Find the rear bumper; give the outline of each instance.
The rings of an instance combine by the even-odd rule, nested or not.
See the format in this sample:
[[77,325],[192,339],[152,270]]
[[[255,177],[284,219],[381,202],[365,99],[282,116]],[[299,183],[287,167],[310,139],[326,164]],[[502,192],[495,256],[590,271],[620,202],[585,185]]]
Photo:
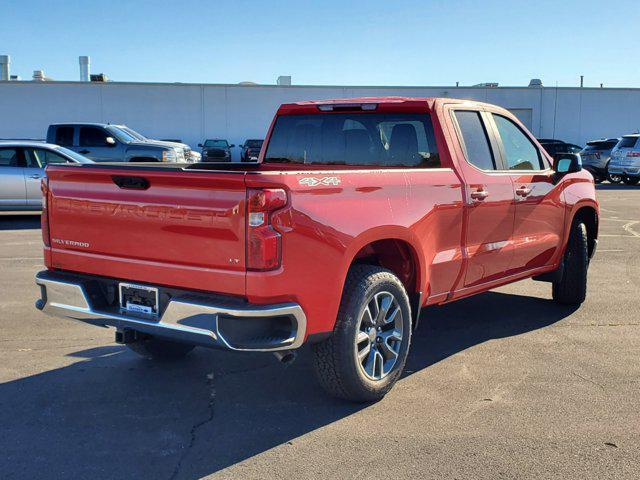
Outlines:
[[114,327],[120,331],[132,330],[172,340],[213,348],[220,348],[239,351],[275,351],[299,348],[304,341],[306,332],[306,317],[301,307],[293,302],[273,305],[254,305],[230,298],[226,301],[223,297],[211,296],[197,292],[178,292],[172,289],[161,306],[160,315],[156,317],[132,314],[113,306],[113,301],[107,298],[110,284],[117,284],[117,280],[62,273],[45,270],[36,275],[35,281],[41,288],[41,298],[35,303],[38,309],[52,316],[68,318],[95,325]]

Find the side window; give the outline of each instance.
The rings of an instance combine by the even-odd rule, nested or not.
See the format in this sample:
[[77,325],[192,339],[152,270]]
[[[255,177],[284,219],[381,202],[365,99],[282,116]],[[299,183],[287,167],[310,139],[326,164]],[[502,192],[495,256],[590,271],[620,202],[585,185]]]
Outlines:
[[489,144],[488,136],[479,112],[475,111],[465,111],[461,110],[454,113],[462,136],[465,153],[468,162],[483,170],[496,170],[495,162],[492,151]]
[[30,150],[25,150],[27,162],[27,166],[31,168],[43,168],[49,164],[56,164],[67,163],[68,161],[67,159],[51,151],[42,149],[28,149]]
[[73,146],[74,127],[57,127],[55,135],[55,144],[62,146]]
[[506,165],[509,170],[545,170],[538,150],[528,137],[523,133],[519,127],[510,120],[500,115],[492,114],[502,143],[505,156]]
[[96,147],[107,146],[106,138],[109,136],[103,129],[95,127],[82,127],[80,130],[79,146]]
[[18,153],[16,149],[8,148],[0,149],[0,168],[5,167],[20,167],[19,157],[18,159]]

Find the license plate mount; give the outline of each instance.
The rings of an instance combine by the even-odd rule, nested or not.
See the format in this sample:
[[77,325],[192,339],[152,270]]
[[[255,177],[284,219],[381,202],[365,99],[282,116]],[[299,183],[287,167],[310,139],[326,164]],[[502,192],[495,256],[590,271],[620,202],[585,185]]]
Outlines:
[[128,313],[153,317],[157,317],[159,314],[158,288],[128,283],[119,283],[119,298],[121,311]]

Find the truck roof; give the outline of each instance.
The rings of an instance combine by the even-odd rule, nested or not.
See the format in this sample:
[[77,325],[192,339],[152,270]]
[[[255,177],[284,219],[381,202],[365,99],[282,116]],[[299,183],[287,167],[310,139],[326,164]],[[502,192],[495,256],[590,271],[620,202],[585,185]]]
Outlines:
[[323,106],[327,106],[326,111],[336,111],[336,107],[341,107],[340,110],[359,106],[364,110],[374,110],[374,108],[367,108],[366,105],[376,105],[376,110],[385,111],[392,111],[396,109],[407,111],[413,110],[418,111],[432,110],[436,102],[459,103],[464,103],[476,106],[488,105],[481,102],[470,100],[445,97],[413,97],[385,96],[383,97],[363,97],[302,101],[298,102],[282,104],[278,110],[278,114],[297,113],[317,113]]

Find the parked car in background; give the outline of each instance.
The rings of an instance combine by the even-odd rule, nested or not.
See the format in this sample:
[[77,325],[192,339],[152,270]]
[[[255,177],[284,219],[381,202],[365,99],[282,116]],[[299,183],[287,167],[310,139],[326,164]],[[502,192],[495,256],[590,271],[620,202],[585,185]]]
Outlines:
[[229,144],[226,139],[208,139],[203,143],[197,145],[202,148],[202,162],[228,162],[232,161],[231,152],[231,148],[235,146],[234,144]]
[[36,141],[0,141],[0,210],[40,210],[42,206],[41,180],[45,175],[45,167],[50,164],[81,163],[94,163],[90,160],[64,147]]
[[[178,165],[161,168],[115,165],[52,166],[44,187],[49,215],[43,215],[44,269],[35,276],[41,295],[35,306],[49,314],[116,328],[116,340],[147,358],[178,358],[188,354],[196,345],[245,352],[271,352],[286,363],[305,342],[311,344],[319,381],[330,394],[355,401],[380,400],[402,375],[421,307],[446,303],[529,277],[552,283],[552,298],[559,304],[580,305],[586,298],[588,266],[598,243],[598,205],[591,175],[582,169],[578,154],[563,154],[555,163],[514,115],[501,107],[463,100],[392,97],[292,103],[280,106],[258,163]],[[129,188],[135,179],[145,182],[146,188]]]
[[185,161],[190,163],[199,162],[201,156],[199,152],[192,150],[190,146],[178,140],[162,140],[150,139],[138,132],[125,125],[111,125],[116,128],[122,130],[135,138],[141,142],[153,143],[156,144],[169,146],[182,149],[184,153]]
[[637,185],[640,181],[640,142],[638,141],[640,134],[633,134],[631,135],[624,135],[613,149],[611,153],[611,158],[608,171],[610,175],[620,175],[624,183],[628,185]]
[[66,123],[49,125],[46,142],[59,145],[74,151],[96,162],[188,162],[190,157],[190,148],[181,144],[149,140],[124,126],[98,123]]
[[[580,153],[582,159],[583,167],[591,173],[596,183],[599,183],[609,178],[608,169],[612,149],[615,147],[619,140],[618,138],[609,138],[589,141]],[[622,177],[615,175],[609,180],[613,183],[621,181]]]
[[255,162],[257,161],[262,147],[263,141],[262,139],[248,139],[240,146],[241,150],[241,161],[246,162]]
[[583,149],[583,147],[573,144],[567,143],[561,140],[551,139],[538,139],[539,142],[543,147],[554,159],[558,159],[559,154],[568,153],[572,153],[579,154]]

